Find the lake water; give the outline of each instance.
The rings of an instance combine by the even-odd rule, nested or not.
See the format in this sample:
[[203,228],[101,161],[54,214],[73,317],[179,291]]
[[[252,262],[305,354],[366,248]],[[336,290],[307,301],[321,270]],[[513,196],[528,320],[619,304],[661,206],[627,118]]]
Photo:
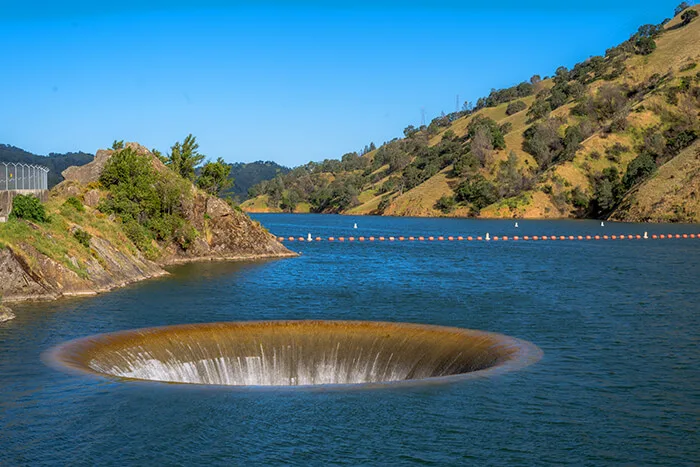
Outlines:
[[[294,243],[289,246],[303,254],[297,258],[246,263],[200,263],[174,268],[170,277],[151,280],[99,296],[46,303],[13,305],[18,318],[0,325],[0,465],[59,465],[330,464],[558,464],[695,465],[700,459],[700,239],[670,240],[506,242]],[[392,321],[465,327],[502,333],[536,343],[545,354],[540,362],[517,371],[442,385],[359,390],[241,389],[127,381],[67,373],[43,364],[41,354],[60,342],[97,333],[168,324],[271,319],[331,319]],[[306,215],[256,215],[271,232],[282,236],[401,235],[582,235],[664,233],[700,233],[699,225],[664,226],[573,221],[521,221],[517,230],[511,221],[361,217]]]

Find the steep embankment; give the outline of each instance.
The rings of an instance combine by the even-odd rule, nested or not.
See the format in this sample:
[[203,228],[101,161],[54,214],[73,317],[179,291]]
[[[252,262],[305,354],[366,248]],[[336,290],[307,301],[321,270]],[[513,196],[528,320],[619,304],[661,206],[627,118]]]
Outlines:
[[675,158],[660,167],[657,173],[650,179],[643,182],[628,193],[610,218],[614,220],[630,222],[696,222],[700,217],[700,143],[695,143]]
[[[93,294],[105,291],[137,281],[166,274],[162,266],[175,263],[205,260],[240,260],[294,256],[260,225],[241,212],[234,209],[221,199],[208,195],[187,183],[187,193],[178,200],[178,210],[194,229],[194,238],[185,248],[176,242],[152,240],[146,255],[133,243],[125,230],[125,225],[116,215],[107,215],[99,210],[100,203],[112,195],[100,185],[100,175],[115,152],[110,150],[97,151],[94,161],[81,167],[72,167],[62,172],[66,180],[53,189],[45,206],[49,217],[48,222],[36,222],[14,219],[0,226],[0,292],[5,300],[52,299],[60,296]],[[170,171],[146,149],[134,143],[129,143],[126,147],[149,157],[156,171]]]
[[488,218],[578,218],[583,217],[700,222],[700,211],[689,188],[687,196],[671,195],[678,180],[687,180],[682,191],[694,184],[684,171],[690,168],[686,149],[700,137],[700,19],[693,16],[700,8],[696,6],[659,25],[644,25],[628,40],[569,69],[561,66],[551,78],[540,79],[538,75],[511,88],[495,90],[486,98],[479,99],[475,108],[438,117],[426,127],[404,129],[405,138],[393,140],[362,156],[347,154],[339,161],[329,160],[299,167],[286,175],[253,188],[261,193],[241,206],[254,212],[310,211],[405,216],[466,216]]

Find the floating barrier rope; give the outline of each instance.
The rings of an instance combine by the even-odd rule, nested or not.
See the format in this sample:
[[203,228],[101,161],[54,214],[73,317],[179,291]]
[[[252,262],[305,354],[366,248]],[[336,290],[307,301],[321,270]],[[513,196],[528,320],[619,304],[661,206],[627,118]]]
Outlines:
[[331,242],[391,242],[416,241],[420,242],[447,241],[495,241],[580,241],[603,240],[622,240],[677,239],[700,239],[700,234],[654,234],[650,235],[646,232],[642,235],[637,234],[605,235],[564,235],[504,236],[490,236],[489,232],[484,236],[357,236],[338,236],[320,237],[302,236],[298,237],[290,236],[286,237],[278,236],[277,240],[281,242],[320,242],[324,241]]

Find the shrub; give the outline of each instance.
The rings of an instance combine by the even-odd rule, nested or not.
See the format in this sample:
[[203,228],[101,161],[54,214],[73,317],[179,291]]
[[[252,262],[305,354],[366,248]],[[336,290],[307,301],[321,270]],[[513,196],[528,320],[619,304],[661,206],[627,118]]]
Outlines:
[[30,220],[38,222],[46,222],[48,219],[44,206],[39,199],[31,195],[17,195],[13,198],[12,209],[9,217],[12,218]]
[[693,69],[696,68],[697,64],[695,62],[691,62],[680,67],[679,71],[682,72],[688,71]]
[[72,196],[68,198],[67,198],[63,204],[63,206],[71,207],[75,209],[76,211],[80,212],[84,212],[85,210],[83,203],[77,198],[73,196]]
[[455,199],[459,201],[471,202],[476,209],[481,209],[497,201],[498,199],[498,192],[495,186],[481,175],[477,175],[471,179],[466,180],[458,185],[455,191]]
[[506,109],[506,115],[512,115],[526,109],[527,105],[522,101],[518,101],[520,100],[509,103]]
[[84,246],[88,249],[90,247],[89,243],[91,238],[92,238],[91,234],[88,233],[83,230],[78,228],[73,233],[73,237]]
[[454,209],[456,202],[453,196],[443,196],[435,203],[434,207],[442,212],[446,214],[450,212]]
[[696,10],[690,9],[686,9],[681,16],[682,24],[684,26],[688,24],[695,18],[698,16],[698,12]]

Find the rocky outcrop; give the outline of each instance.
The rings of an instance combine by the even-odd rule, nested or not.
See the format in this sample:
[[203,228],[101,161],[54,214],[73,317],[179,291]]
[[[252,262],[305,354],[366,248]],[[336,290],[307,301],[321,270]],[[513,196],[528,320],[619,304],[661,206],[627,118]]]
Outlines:
[[11,320],[15,318],[15,316],[11,309],[5,306],[0,305],[0,323]]
[[[147,260],[140,255],[128,255],[104,239],[92,237],[90,244],[95,256],[84,265],[85,273],[81,275],[63,264],[43,254],[31,245],[23,243],[20,249],[7,248],[0,250],[0,293],[5,301],[44,300],[56,299],[62,296],[91,295],[107,291],[138,281],[167,274],[168,273],[155,263]],[[68,263],[78,266],[78,261],[74,258],[68,258]]]
[[296,256],[280,243],[258,223],[252,220],[244,213],[231,208],[226,202],[218,198],[208,195],[198,190],[193,190],[193,195],[185,209],[186,218],[200,234],[192,246],[186,251],[174,246],[169,247],[162,260],[165,263],[175,263],[206,259],[237,259]]
[[[92,230],[89,242],[79,254],[69,253],[57,255],[55,251],[45,254],[29,241],[15,241],[0,250],[0,294],[8,301],[40,299],[53,299],[63,296],[95,294],[113,289],[133,282],[167,274],[162,265],[207,260],[248,260],[264,258],[297,256],[281,244],[259,224],[221,199],[209,195],[191,185],[189,195],[183,197],[180,207],[184,217],[199,232],[194,243],[185,250],[175,243],[158,245],[161,254],[157,261],[148,260],[129,242],[117,223],[107,229],[122,233],[107,235],[99,228],[78,225],[67,219],[68,231],[60,234],[70,238],[79,230]],[[114,151],[100,150],[93,161],[81,167],[71,167],[62,172],[66,179],[52,190],[52,198],[81,197],[87,207],[84,215],[112,222],[94,209],[108,193],[95,188],[103,169]],[[153,167],[160,172],[170,170],[144,147],[134,143],[127,143],[135,152],[151,155]],[[56,238],[51,240],[68,252],[67,241]],[[34,231],[42,227],[32,224]]]

